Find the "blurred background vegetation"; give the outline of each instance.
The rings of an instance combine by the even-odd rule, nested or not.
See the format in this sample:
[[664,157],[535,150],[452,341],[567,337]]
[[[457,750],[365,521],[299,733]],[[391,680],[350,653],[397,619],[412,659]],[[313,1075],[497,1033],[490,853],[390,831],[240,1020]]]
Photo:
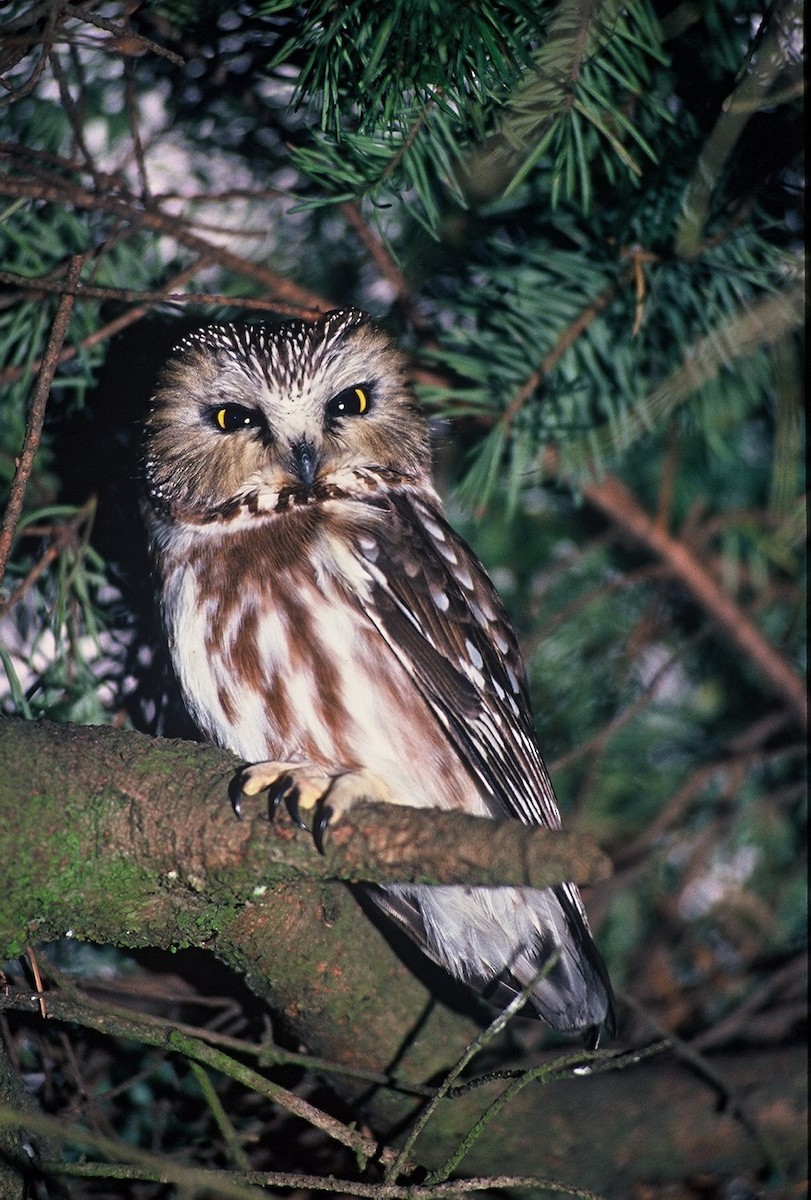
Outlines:
[[[161,653],[137,507],[137,435],[161,361],[189,327],[227,319],[274,319],[352,304],[369,310],[410,352],[418,394],[435,421],[437,476],[451,516],[491,571],[523,640],[541,744],[569,827],[595,833],[616,862],[616,877],[588,898],[593,925],[617,987],[626,997],[624,1032],[663,1030],[702,1052],[727,1047],[803,1045],[806,971],[805,578],[802,99],[804,54],[799,4],[736,1],[394,0],[390,3],[69,3],[16,1],[0,15],[0,485],[9,495],[0,614],[0,701],[3,713],[191,736]],[[6,1036],[53,1111],[75,1110],[82,1071],[86,1094],[105,1094],[138,1069],[82,1041],[76,1071],[60,1038],[7,1022]],[[111,1124],[124,1137],[142,1105],[173,1092],[172,1122],[182,1121],[182,1087],[166,1062]],[[70,971],[138,977],[146,993],[159,963],[81,959]],[[52,335],[70,269],[81,279],[63,339]],[[157,1185],[120,1184],[70,1195],[163,1196]],[[253,1026],[239,997],[227,1017],[245,1037]],[[715,1181],[668,1196],[731,1196]],[[49,398],[40,430],[35,409],[37,379]],[[26,438],[34,456],[29,476],[18,468]]]

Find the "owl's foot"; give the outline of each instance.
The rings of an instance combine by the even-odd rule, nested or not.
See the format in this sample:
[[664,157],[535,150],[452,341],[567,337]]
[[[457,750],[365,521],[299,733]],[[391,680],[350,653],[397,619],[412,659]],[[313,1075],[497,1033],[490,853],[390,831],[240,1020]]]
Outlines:
[[314,842],[320,853],[324,854],[324,839],[329,826],[359,800],[394,803],[394,797],[386,784],[371,772],[362,769],[330,773],[312,764],[267,761],[253,764],[242,769],[230,784],[229,793],[235,813],[240,817],[242,800],[267,790],[269,813],[271,820],[283,800],[293,821],[301,828],[311,830]]

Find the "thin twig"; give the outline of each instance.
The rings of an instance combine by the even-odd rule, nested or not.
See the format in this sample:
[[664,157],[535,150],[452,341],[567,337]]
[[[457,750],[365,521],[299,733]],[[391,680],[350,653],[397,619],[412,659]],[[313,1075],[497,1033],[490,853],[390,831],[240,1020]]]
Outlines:
[[133,150],[141,191],[141,196],[144,203],[148,203],[151,197],[143,143],[140,130],[140,117],[135,86],[135,80],[132,60],[125,56],[124,66],[125,107],[127,111]]
[[211,1081],[209,1074],[201,1064],[191,1060],[189,1065],[220,1133],[238,1169],[245,1171],[250,1170],[250,1161],[240,1141],[237,1133]]
[[[144,291],[133,289],[95,286],[82,284],[76,285],[71,294],[75,296],[80,295],[85,298],[117,301],[129,303],[148,303],[205,304],[284,312],[297,316],[301,315],[303,309],[298,305],[288,305],[267,299],[261,299],[216,293],[202,293],[174,292],[166,290]],[[67,294],[64,283],[49,280],[20,276],[10,272],[0,270],[0,282],[34,293],[57,294]],[[194,274],[200,270],[200,265],[195,265]],[[305,309],[309,314],[313,310]]]
[[657,1035],[665,1039],[675,1056],[692,1069],[700,1079],[714,1090],[723,1105],[757,1145],[771,1170],[779,1173],[780,1156],[758,1124],[747,1111],[743,1101],[726,1082],[706,1057],[671,1030],[665,1028],[649,1013],[647,1009],[627,993],[622,993],[622,999],[638,1016],[642,1018]]
[[231,1171],[187,1164],[137,1148],[121,1140],[104,1136],[38,1113],[20,1113],[6,1105],[0,1107],[0,1127],[24,1128],[29,1132],[65,1145],[82,1145],[112,1161],[108,1163],[42,1162],[39,1169],[48,1174],[79,1178],[138,1180],[172,1184],[191,1195],[206,1192],[226,1200],[267,1200],[267,1188],[283,1188],[298,1191],[322,1191],[374,1200],[451,1200],[455,1195],[507,1189],[547,1190],[587,1200],[596,1200],[594,1193],[560,1182],[539,1177],[502,1175],[472,1178],[427,1186],[385,1184],[286,1172],[260,1171]]
[[268,1079],[263,1075],[235,1059],[197,1039],[174,1030],[169,1033],[167,1040],[169,1048],[192,1060],[205,1064],[235,1080],[247,1088],[279,1105],[292,1115],[299,1117],[331,1138],[367,1159],[379,1159],[384,1163],[393,1161],[398,1157],[393,1150],[381,1149],[376,1140],[361,1133],[308,1102],[295,1093]]
[[107,44],[119,52],[122,45],[127,47],[131,44],[137,47],[139,51],[148,51],[167,60],[181,69],[186,66],[185,60],[179,55],[147,37],[135,31],[127,19],[122,25],[91,11],[88,5],[80,10],[70,13],[81,20],[100,29],[113,34],[113,39]]
[[510,402],[501,419],[505,431],[509,430],[514,419],[546,377],[554,368],[565,353],[590,324],[618,293],[631,273],[631,268],[625,268],[562,332],[552,348],[535,371],[529,376]]
[[761,749],[755,749],[730,757],[720,758],[697,767],[678,789],[667,799],[654,819],[630,844],[615,852],[618,859],[617,869],[624,872],[641,858],[673,825],[682,820],[695,799],[716,775],[740,768],[750,768],[754,765],[802,756],[804,752],[804,746],[777,749],[771,753]]
[[[103,342],[144,317],[157,305],[170,304],[193,306],[226,306],[249,311],[269,312],[299,317],[312,312],[297,305],[290,305],[280,301],[213,293],[178,292],[174,290],[211,263],[211,255],[202,255],[194,264],[170,280],[165,291],[141,292],[135,290],[81,286],[75,293],[84,297],[114,300],[128,303],[137,301],[136,307],[101,326],[74,346],[64,348],[59,357],[60,364],[75,357],[79,350],[90,348]],[[9,282],[37,293],[61,292],[59,285],[43,280],[25,279],[0,270],[0,282]],[[11,366],[0,372],[0,385],[6,385],[32,370],[38,369],[41,359],[30,366]]]
[[764,1009],[774,1007],[774,996],[787,984],[795,989],[802,996],[807,994],[808,957],[806,952],[798,955],[764,981],[732,1011],[690,1040],[689,1045],[693,1050],[703,1053],[745,1036],[755,1016]]
[[723,588],[683,542],[658,525],[644,510],[628,487],[615,476],[606,476],[600,481],[584,485],[583,491],[588,500],[625,531],[645,545],[647,549],[665,562],[672,572],[723,630],[732,642],[753,663],[787,705],[803,729],[807,727],[808,708],[805,682],[770,643],[727,591]]
[[[357,1068],[312,1055],[290,1051],[265,1042],[255,1043],[213,1030],[151,1013],[118,1006],[97,999],[75,985],[74,980],[60,975],[49,961],[48,976],[57,980],[59,987],[47,993],[49,1018],[104,1033],[114,1037],[141,1041],[146,1045],[162,1047],[169,1032],[175,1030],[197,1040],[230,1051],[233,1055],[256,1057],[263,1069],[278,1066],[299,1067],[323,1075],[357,1080],[406,1095],[431,1098],[435,1088],[399,1079],[384,1073]],[[39,994],[13,992],[0,996],[0,1018],[4,1011],[33,1013],[38,1005]],[[118,979],[109,987],[117,997],[126,981]],[[103,980],[94,978],[88,985],[92,990],[103,991]],[[194,1003],[203,1003],[199,996]],[[467,1086],[476,1086],[473,1079]]]
[[[0,618],[15,606],[37,581],[52,562],[61,554],[64,549],[76,536],[85,522],[92,521],[96,507],[96,497],[92,495],[69,521],[63,525],[55,527],[54,539],[42,556],[34,565],[13,591],[5,598],[0,597]],[[31,531],[29,526],[25,532]]]
[[85,259],[85,255],[74,255],[69,262],[65,277],[65,291],[59,302],[40,371],[33,393],[27,418],[25,437],[10,489],[8,504],[0,528],[0,580],[5,573],[17,525],[22,513],[27,487],[36,454],[40,443],[47,401],[75,301],[74,293]]
[[[496,1016],[493,1022],[470,1042],[454,1065],[449,1071],[431,1099],[416,1119],[398,1155],[394,1157],[385,1174],[385,1183],[393,1183],[406,1171],[410,1154],[417,1139],[430,1120],[443,1099],[447,1096],[452,1086],[472,1059],[504,1029],[510,1020],[525,1004],[537,981],[534,977],[530,984],[515,996],[508,1006]],[[543,975],[543,970],[538,972],[539,977]]]
[[703,631],[669,655],[655,672],[637,698],[631,704],[615,715],[594,734],[548,764],[553,777],[558,773],[584,757],[602,753],[608,740],[636,716],[654,700],[661,681],[685,653],[688,647],[694,648],[707,634]]
[[274,295],[312,315],[321,315],[325,310],[336,306],[333,302],[283,277],[265,266],[205,240],[194,232],[193,227],[184,218],[171,215],[155,208],[144,209],[133,195],[119,187],[117,191],[91,191],[64,180],[54,180],[43,182],[0,176],[0,195],[23,197],[110,213],[132,223],[133,231],[144,228],[170,236],[197,252],[211,254],[220,266],[237,274],[254,280]]
[[[97,328],[74,346],[63,347],[59,356],[59,364],[72,360],[80,351],[89,349],[107,340],[147,315],[162,300],[154,300],[137,306]],[[211,256],[201,255],[188,267],[167,281],[166,292],[157,295],[168,296],[177,288],[182,287],[192,278],[211,263]],[[42,360],[37,360],[30,366],[19,366],[9,367],[0,373],[0,385],[6,385],[32,370],[38,370]],[[242,306],[243,302],[239,297],[231,297],[230,302],[238,306]],[[32,280],[26,280],[25,285],[31,284]],[[43,281],[37,280],[37,286]]]
[[49,59],[55,36],[55,31],[60,14],[58,4],[48,4],[44,27],[33,42],[40,47],[40,53],[28,77],[19,87],[15,88],[6,80],[0,80],[2,84],[7,90],[7,94],[0,98],[0,106],[16,102],[33,90],[43,73]]
[[358,202],[343,202],[341,209],[348,224],[356,234],[372,260],[381,276],[390,284],[409,320],[415,328],[423,327],[424,323],[415,308],[411,290],[401,270],[384,244],[373,232],[363,217]]

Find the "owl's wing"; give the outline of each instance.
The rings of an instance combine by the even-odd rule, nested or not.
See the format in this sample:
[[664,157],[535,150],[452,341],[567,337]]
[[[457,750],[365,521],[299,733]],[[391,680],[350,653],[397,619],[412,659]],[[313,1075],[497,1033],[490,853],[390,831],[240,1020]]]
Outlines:
[[475,556],[434,507],[422,498],[399,493],[390,496],[391,508],[386,519],[356,535],[353,547],[370,586],[363,609],[413,680],[468,767],[478,779],[494,816],[505,815],[555,828],[560,824],[554,793],[536,743],[524,668],[514,633],[496,591]]
[[[469,770],[477,777],[493,817],[506,816],[554,828],[561,825],[553,790],[537,746],[524,668],[516,638],[494,587],[471,550],[425,497],[394,493],[386,516],[356,535],[353,545],[368,587],[358,602],[412,679]],[[539,1012],[556,1027],[570,1029],[594,1026],[589,1036],[592,1046],[604,1017],[613,1026],[611,987],[605,968],[592,940],[582,902],[576,886],[566,882],[544,892],[546,920],[539,920],[523,966],[493,974],[484,959],[466,958],[465,977],[479,982],[495,1003],[506,1003],[546,966],[547,975],[536,985],[532,1000]],[[417,889],[388,888],[377,891],[376,900],[432,957],[459,974],[430,933],[424,910],[429,899]],[[561,997],[568,1016],[560,1017]]]

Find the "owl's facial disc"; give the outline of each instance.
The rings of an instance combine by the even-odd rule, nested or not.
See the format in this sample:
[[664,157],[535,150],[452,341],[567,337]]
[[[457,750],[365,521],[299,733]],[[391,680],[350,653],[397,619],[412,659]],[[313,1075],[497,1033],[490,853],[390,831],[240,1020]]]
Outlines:
[[407,384],[404,358],[361,312],[348,310],[332,313],[311,324],[295,321],[277,328],[258,326],[215,326],[187,337],[166,365],[147,425],[144,460],[147,489],[152,506],[194,523],[233,518],[239,514],[285,512],[298,502],[310,504],[339,495],[367,495],[371,486],[388,487],[398,482],[430,484],[428,432]]

